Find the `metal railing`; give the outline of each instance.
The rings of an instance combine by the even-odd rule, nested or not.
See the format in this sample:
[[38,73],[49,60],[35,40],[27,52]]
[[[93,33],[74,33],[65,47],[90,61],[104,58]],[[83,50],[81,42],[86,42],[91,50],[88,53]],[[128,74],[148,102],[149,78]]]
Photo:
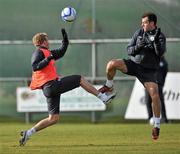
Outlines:
[[[70,44],[91,44],[91,55],[92,63],[91,61],[92,68],[91,72],[92,76],[87,76],[86,78],[91,81],[102,81],[106,80],[106,77],[98,77],[96,74],[97,67],[96,54],[97,50],[96,49],[97,44],[110,43],[127,43],[131,40],[128,38],[124,38],[126,39],[74,39],[70,40]],[[0,43],[0,45],[17,45],[32,44],[32,41],[28,40],[1,40]],[[3,81],[22,81],[27,82],[31,79],[30,78],[14,77],[1,77],[0,79],[1,83]],[[133,80],[136,78],[129,76],[125,76],[127,77],[115,77],[114,80]],[[180,42],[180,38],[167,38],[167,42]],[[60,44],[61,42],[61,40],[50,40],[48,41],[52,44]]]

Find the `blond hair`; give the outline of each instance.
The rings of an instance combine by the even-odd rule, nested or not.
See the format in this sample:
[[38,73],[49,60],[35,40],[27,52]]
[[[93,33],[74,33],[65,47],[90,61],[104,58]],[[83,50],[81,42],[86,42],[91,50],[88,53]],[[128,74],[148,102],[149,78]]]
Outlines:
[[45,33],[38,33],[34,35],[32,39],[32,41],[35,47],[36,46],[40,46],[44,41],[48,41],[47,40],[48,35]]

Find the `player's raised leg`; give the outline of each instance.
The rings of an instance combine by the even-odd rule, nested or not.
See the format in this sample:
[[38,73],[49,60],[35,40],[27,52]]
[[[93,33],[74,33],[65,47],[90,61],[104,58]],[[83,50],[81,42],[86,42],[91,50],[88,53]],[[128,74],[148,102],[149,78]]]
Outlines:
[[113,80],[116,73],[116,70],[118,70],[124,73],[128,72],[127,71],[127,68],[125,62],[123,60],[119,59],[113,59],[107,63],[106,70],[107,79],[105,85],[98,90],[99,91],[103,93],[108,92],[112,92],[113,90],[113,84],[114,84]]

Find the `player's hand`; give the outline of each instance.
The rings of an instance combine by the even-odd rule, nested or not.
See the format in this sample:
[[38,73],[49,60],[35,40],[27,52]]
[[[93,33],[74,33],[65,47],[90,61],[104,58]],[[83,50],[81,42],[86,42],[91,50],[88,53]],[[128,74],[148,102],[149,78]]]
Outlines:
[[154,42],[157,43],[159,42],[159,37],[161,33],[161,29],[159,27],[158,29],[157,27],[156,32],[154,36]]
[[63,38],[64,43],[65,42],[69,42],[67,33],[66,32],[64,28],[62,28],[61,31]]
[[136,50],[140,50],[144,47],[146,43],[144,39],[139,39],[139,41],[138,41],[136,46]]

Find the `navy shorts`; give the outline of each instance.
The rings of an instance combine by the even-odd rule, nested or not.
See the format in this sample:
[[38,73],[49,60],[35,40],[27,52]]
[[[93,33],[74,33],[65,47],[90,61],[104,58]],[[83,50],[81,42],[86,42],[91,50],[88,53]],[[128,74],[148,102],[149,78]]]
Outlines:
[[124,74],[126,74],[134,76],[136,76],[140,82],[144,85],[145,82],[153,82],[157,83],[157,69],[155,69],[145,68],[140,65],[133,62],[132,60],[128,59],[129,60],[123,59],[127,67],[127,71],[128,69],[127,73]]
[[60,98],[61,94],[62,94],[66,92],[76,88],[80,86],[81,75],[72,75],[70,76],[64,77],[60,79],[50,81],[46,83],[42,86],[43,93],[47,99],[48,109],[49,114],[59,114],[60,106]]

